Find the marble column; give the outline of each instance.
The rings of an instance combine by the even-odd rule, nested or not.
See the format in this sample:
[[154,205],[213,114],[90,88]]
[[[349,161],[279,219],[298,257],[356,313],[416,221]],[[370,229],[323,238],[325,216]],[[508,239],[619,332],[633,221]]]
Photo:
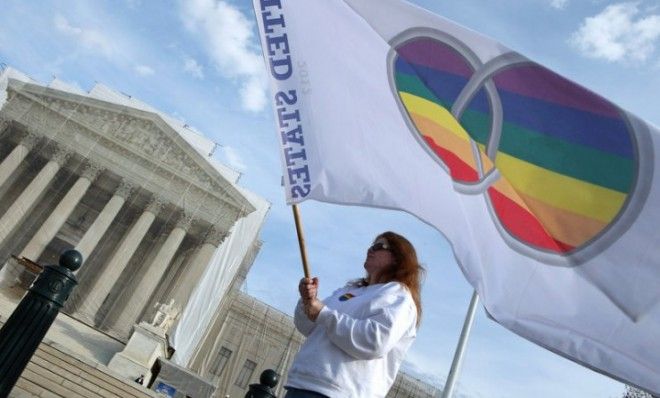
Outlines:
[[83,261],[86,261],[108,229],[123,206],[125,202],[129,197],[132,189],[132,184],[124,180],[120,184],[113,196],[108,202],[78,243],[74,249],[78,251],[83,255]]
[[40,139],[34,134],[28,134],[12,151],[2,162],[0,165],[0,187],[6,182],[9,177],[13,174],[29,152],[31,151]]
[[7,238],[24,219],[26,215],[30,212],[35,204],[42,196],[56,174],[69,156],[69,152],[62,150],[58,150],[55,154],[23,191],[0,219],[0,243],[4,242]]
[[27,245],[21,252],[21,256],[36,261],[43,251],[54,237],[73,211],[98,175],[101,170],[97,165],[89,164],[81,175],[67,193],[62,199]]
[[130,328],[135,322],[159,284],[161,280],[183,240],[193,220],[191,216],[184,214],[173,229],[160,249],[137,284],[130,289],[132,294],[128,302],[119,316],[112,325],[122,328]]
[[222,242],[227,234],[216,227],[212,227],[207,234],[203,243],[194,256],[191,262],[183,269],[181,278],[178,282],[176,287],[170,296],[182,312],[194,289],[198,284],[206,268],[212,259],[221,242]]
[[143,239],[146,235],[161,207],[163,203],[158,199],[154,197],[147,207],[136,222],[134,223],[117,248],[103,270],[91,286],[89,294],[85,301],[84,306],[86,315],[95,318],[105,299],[111,291]]

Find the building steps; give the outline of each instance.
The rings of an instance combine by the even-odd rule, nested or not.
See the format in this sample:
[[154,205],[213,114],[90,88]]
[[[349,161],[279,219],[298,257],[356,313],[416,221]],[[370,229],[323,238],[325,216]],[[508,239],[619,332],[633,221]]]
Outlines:
[[[105,366],[90,359],[84,357],[57,343],[46,338],[42,342],[14,387],[9,396],[13,398],[145,398],[159,397],[156,393],[129,380],[124,379]],[[5,323],[3,318],[0,323]]]

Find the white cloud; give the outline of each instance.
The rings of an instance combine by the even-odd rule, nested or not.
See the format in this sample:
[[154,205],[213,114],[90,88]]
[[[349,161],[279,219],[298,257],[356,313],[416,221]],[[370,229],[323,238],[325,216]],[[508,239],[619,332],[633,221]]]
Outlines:
[[82,34],[82,29],[77,27],[73,27],[66,18],[61,15],[57,14],[54,18],[54,24],[57,30],[66,34],[73,35],[78,35]]
[[57,13],[54,18],[54,25],[56,30],[68,36],[73,37],[84,47],[89,50],[99,53],[109,58],[114,57],[118,52],[118,48],[114,45],[112,40],[97,30],[74,26],[63,16]]
[[[122,69],[124,73],[145,76],[155,75],[155,70],[148,64],[161,63],[156,58],[161,58],[156,46],[148,42],[150,38],[141,31],[136,30],[126,25],[124,20],[112,17],[112,12],[94,3],[84,2],[74,2],[66,11],[53,13],[47,18],[52,21],[53,29],[48,31],[50,35],[55,34],[54,40],[68,50],[61,57],[68,62],[77,62],[82,66],[88,65],[93,62],[90,58],[96,57],[103,58],[105,62]],[[46,30],[41,33],[46,35]]]
[[263,109],[266,105],[267,101],[265,91],[265,87],[262,81],[256,78],[251,78],[244,82],[239,91],[241,96],[243,107],[250,111],[257,112]]
[[182,17],[187,28],[199,35],[208,54],[223,75],[229,78],[235,78],[239,80],[242,105],[246,109],[252,111],[262,110],[266,104],[266,73],[264,65],[259,49],[253,45],[253,33],[251,21],[237,8],[224,1],[206,0],[190,0],[181,2],[182,12]]
[[243,159],[239,153],[236,149],[230,146],[223,146],[223,152],[227,162],[233,168],[240,171],[246,171],[247,167]]
[[568,4],[569,1],[567,0],[551,0],[550,3],[551,7],[558,9],[565,9]]
[[154,74],[155,72],[152,68],[146,65],[135,65],[134,70],[138,75],[143,76],[149,76]]
[[607,6],[601,13],[595,16],[586,18],[577,32],[572,35],[570,43],[586,56],[594,58],[604,59],[611,62],[644,62],[654,53],[656,44],[660,36],[660,15],[645,15],[641,12],[637,3],[627,2]]
[[203,67],[194,59],[189,57],[185,59],[184,64],[184,71],[188,72],[189,74],[198,79],[203,79],[204,77]]

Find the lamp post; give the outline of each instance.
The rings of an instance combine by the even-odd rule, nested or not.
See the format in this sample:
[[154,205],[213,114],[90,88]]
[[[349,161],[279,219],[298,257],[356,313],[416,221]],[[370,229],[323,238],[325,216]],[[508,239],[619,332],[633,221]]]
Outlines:
[[271,369],[267,369],[261,373],[260,378],[260,384],[251,384],[247,393],[244,398],[277,398],[272,390],[279,381],[279,377],[275,371]]
[[36,279],[0,331],[0,397],[7,397],[37,348],[73,289],[78,283],[74,273],[82,264],[82,255],[74,250],[69,250],[62,253],[59,259],[59,265],[52,265],[46,266]]

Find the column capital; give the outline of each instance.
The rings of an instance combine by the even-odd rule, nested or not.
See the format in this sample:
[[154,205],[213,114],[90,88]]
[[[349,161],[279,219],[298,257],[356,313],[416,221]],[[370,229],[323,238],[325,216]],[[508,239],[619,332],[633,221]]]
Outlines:
[[209,228],[205,237],[204,236],[203,244],[210,244],[217,247],[220,245],[226,236],[226,231],[221,230],[217,225],[213,225],[213,226]]
[[0,117],[0,132],[4,131],[7,128],[11,125],[11,121],[3,117]]
[[163,206],[164,204],[164,199],[158,195],[154,195],[149,202],[145,210],[145,211],[153,213],[155,215],[157,215]]
[[100,174],[104,171],[104,168],[98,164],[98,163],[90,161],[86,163],[85,168],[81,174],[81,177],[88,179],[92,183],[98,176]]
[[60,167],[64,166],[73,153],[66,148],[58,145],[49,145],[45,150],[46,155],[48,156],[50,161],[54,161],[60,165]]
[[122,179],[114,194],[114,195],[119,196],[127,200],[130,196],[133,190],[133,184],[125,179]]
[[176,224],[176,228],[179,228],[187,232],[191,226],[194,220],[194,219],[193,215],[184,211],[182,211],[180,216]]
[[20,146],[21,145],[25,147],[29,150],[32,150],[38,144],[41,139],[42,138],[35,133],[31,132],[30,132],[24,136],[20,142]]

